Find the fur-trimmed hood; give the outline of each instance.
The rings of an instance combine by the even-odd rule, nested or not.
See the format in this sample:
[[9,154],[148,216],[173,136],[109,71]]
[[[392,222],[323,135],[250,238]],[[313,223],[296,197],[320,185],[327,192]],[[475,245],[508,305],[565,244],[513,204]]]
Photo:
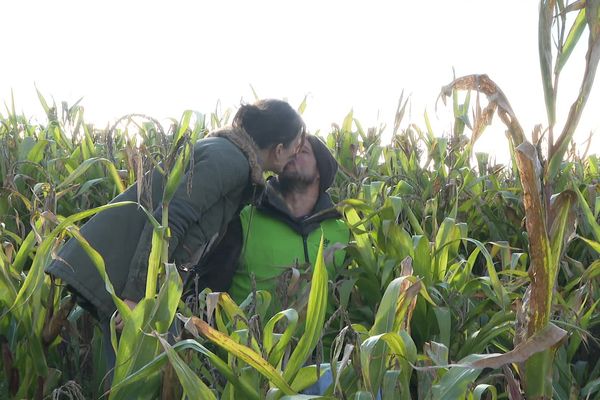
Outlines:
[[250,175],[252,183],[259,185],[264,186],[265,182],[263,174],[263,170],[258,160],[258,147],[254,141],[242,127],[227,127],[222,129],[214,131],[208,136],[223,137],[230,141],[238,147],[247,158],[250,166]]

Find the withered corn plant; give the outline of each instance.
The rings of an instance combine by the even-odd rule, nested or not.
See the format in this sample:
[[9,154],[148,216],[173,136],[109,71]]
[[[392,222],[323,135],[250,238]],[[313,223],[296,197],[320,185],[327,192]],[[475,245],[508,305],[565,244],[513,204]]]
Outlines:
[[[542,154],[539,127],[534,133],[534,144],[528,141],[506,96],[487,75],[474,75],[458,78],[443,89],[442,96],[448,96],[453,90],[474,90],[487,96],[489,104],[482,110],[478,103],[475,118],[474,136],[489,123],[496,112],[507,128],[516,160],[522,192],[528,241],[529,264],[528,271],[530,282],[524,297],[522,307],[518,312],[515,335],[515,344],[547,328],[551,321],[555,304],[557,279],[566,248],[573,236],[575,229],[577,203],[584,211],[588,204],[583,200],[576,183],[557,193],[555,181],[560,173],[569,174],[569,170],[561,169],[565,162],[564,158],[591,90],[600,57],[600,2],[591,0],[574,2],[550,1],[541,1],[539,20],[539,53],[542,79],[548,117],[547,138],[544,143],[547,148],[546,154]],[[585,67],[579,93],[572,105],[561,133],[555,139],[556,102],[560,72],[584,30],[589,33]],[[554,395],[552,382],[554,373],[553,364],[556,348],[552,348],[534,355],[518,367],[527,399],[550,399]],[[586,213],[586,223],[597,228],[596,220]],[[553,54],[552,32],[555,27],[556,49]],[[577,17],[568,25],[569,13],[576,13]]]

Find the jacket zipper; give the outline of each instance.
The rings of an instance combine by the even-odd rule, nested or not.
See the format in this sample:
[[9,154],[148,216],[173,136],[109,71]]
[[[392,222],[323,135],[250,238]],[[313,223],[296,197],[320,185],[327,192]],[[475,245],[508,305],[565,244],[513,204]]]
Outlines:
[[310,263],[307,243],[308,235],[304,234],[302,235],[304,252],[305,259],[305,263]]

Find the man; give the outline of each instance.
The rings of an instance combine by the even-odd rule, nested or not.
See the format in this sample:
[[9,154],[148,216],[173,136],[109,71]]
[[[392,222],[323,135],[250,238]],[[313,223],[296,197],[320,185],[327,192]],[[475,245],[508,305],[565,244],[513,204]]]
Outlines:
[[[229,291],[235,301],[239,303],[245,299],[252,290],[252,279],[255,279],[256,289],[266,290],[273,294],[275,304],[288,306],[287,299],[275,299],[280,276],[298,264],[314,265],[322,234],[325,248],[333,248],[336,243],[346,245],[349,239],[349,232],[345,223],[339,219],[339,215],[326,191],[332,184],[337,168],[337,163],[325,145],[316,136],[309,136],[294,160],[288,163],[278,178],[270,179],[262,200],[257,207],[246,207],[240,215],[244,244],[243,251]],[[330,261],[326,263],[330,275],[342,265],[344,256],[343,251],[337,251]],[[288,291],[280,291],[279,296],[286,295]]]
[[276,299],[277,288],[285,272],[300,265],[314,265],[322,234],[324,238],[324,247],[330,250],[326,265],[330,274],[343,263],[344,253],[335,249],[347,244],[349,239],[349,230],[334,207],[332,200],[326,192],[333,182],[338,166],[336,161],[324,143],[315,136],[307,135],[303,145],[294,159],[287,164],[279,175],[268,180],[264,194],[258,205],[245,207],[238,218],[230,224],[225,238],[203,265],[198,268],[198,283],[203,287],[209,287],[214,291],[228,291],[239,305],[253,290],[253,279],[257,290],[266,290],[273,294],[276,306],[288,305],[286,299]]
[[[240,216],[229,224],[227,234],[206,260],[196,269],[197,275],[192,275],[193,279],[188,280],[187,293],[193,298],[200,288],[208,287],[215,291],[227,291],[238,305],[242,303],[255,289],[268,291],[272,296],[268,317],[280,310],[291,307],[299,311],[303,309],[307,299],[303,291],[309,289],[308,285],[299,291],[300,285],[290,279],[293,267],[299,272],[305,267],[308,281],[315,263],[322,234],[324,241],[326,265],[330,280],[343,265],[345,252],[336,250],[346,246],[350,237],[349,229],[336,210],[327,190],[333,183],[338,164],[325,145],[315,136],[307,135],[302,146],[294,159],[287,164],[279,176],[268,179],[264,194],[258,205],[247,206],[241,211]],[[303,394],[322,394],[332,382],[332,373],[326,372],[315,384],[305,390]],[[333,336],[326,334],[323,341],[324,360],[328,360]],[[328,314],[334,309],[330,300]]]

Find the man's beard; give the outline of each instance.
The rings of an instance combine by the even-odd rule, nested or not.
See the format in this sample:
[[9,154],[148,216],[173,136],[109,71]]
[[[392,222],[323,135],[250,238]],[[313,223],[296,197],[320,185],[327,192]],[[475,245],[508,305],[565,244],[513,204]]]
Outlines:
[[302,192],[306,191],[308,187],[316,181],[318,176],[316,173],[311,176],[302,176],[296,172],[292,173],[287,173],[283,172],[285,173],[280,174],[278,178],[281,193],[285,195],[292,192]]

